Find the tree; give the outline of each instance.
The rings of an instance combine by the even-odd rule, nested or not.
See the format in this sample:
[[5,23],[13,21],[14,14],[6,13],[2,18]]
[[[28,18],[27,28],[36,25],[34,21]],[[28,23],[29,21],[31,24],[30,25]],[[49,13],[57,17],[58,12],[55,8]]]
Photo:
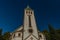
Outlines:
[[3,40],[2,33],[2,29],[0,29],[0,40]]
[[0,40],[9,40],[10,36],[10,32],[5,32],[2,36],[2,29],[0,29]]
[[60,29],[56,30],[56,36],[57,40],[60,40]]
[[2,29],[0,29],[0,35],[2,35]]
[[43,31],[44,36],[45,34],[46,40],[50,40],[50,35],[48,31],[46,30]]
[[51,25],[50,24],[48,25],[50,36],[50,40],[55,40],[55,32]]
[[3,37],[5,40],[9,40],[10,36],[10,32],[5,32],[7,33],[4,33]]
[[55,30],[50,24],[48,25],[50,36],[50,40],[57,40],[57,35]]

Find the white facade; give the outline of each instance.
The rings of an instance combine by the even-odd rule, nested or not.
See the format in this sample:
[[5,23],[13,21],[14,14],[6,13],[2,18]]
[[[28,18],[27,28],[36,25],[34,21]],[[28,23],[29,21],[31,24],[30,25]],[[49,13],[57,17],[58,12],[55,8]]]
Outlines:
[[30,9],[28,5],[26,9],[24,9],[24,21],[23,25],[19,28],[17,29],[13,32],[11,34],[10,40],[46,40],[44,35],[40,32],[37,30],[36,21],[35,22],[34,12],[31,8]]

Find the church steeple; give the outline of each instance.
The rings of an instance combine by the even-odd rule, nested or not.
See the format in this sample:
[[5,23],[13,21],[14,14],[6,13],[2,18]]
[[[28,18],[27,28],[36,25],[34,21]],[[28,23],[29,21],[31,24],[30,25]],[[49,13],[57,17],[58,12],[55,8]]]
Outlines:
[[24,22],[22,27],[21,25],[18,29],[11,33],[11,37],[8,39],[15,40],[45,40],[45,36],[39,31],[37,29],[36,23],[34,15],[34,10],[33,10],[28,6],[27,6],[24,11]]
[[24,17],[24,34],[23,32],[24,36],[23,39],[25,39],[30,35],[34,35],[37,39],[36,40],[38,39],[38,36],[36,23],[34,15],[34,12],[28,5],[27,8],[25,8],[24,12],[25,10]]

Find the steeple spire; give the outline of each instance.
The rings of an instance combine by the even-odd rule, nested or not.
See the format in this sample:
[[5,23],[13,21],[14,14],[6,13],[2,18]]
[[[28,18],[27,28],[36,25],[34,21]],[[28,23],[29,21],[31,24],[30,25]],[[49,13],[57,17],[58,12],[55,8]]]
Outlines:
[[28,6],[30,5],[27,5],[26,10],[33,10]]
[[[37,26],[36,25],[35,17],[34,17],[34,10],[31,9],[28,5],[27,8],[24,10],[25,11],[25,15],[24,15],[24,32],[23,32],[23,35],[24,35],[23,40],[25,40],[26,39],[26,40],[29,40],[29,39],[26,39],[28,37],[31,35],[33,36],[34,35],[37,39],[35,39],[36,40],[38,39],[38,32],[37,32]],[[33,40],[34,40],[34,39]]]
[[29,5],[27,5],[27,8],[29,8]]

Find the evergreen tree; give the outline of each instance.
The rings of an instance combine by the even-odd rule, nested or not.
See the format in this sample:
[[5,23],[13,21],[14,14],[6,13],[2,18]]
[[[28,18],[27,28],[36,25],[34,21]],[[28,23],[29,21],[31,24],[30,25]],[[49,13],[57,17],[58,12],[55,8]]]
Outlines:
[[2,29],[0,29],[0,40],[2,40],[3,39],[2,34]]
[[60,40],[60,29],[56,30],[56,36],[57,40]]
[[51,40],[57,40],[56,35],[55,29],[49,24],[48,27],[49,27],[50,39]]
[[0,37],[2,34],[2,29],[0,29]]

